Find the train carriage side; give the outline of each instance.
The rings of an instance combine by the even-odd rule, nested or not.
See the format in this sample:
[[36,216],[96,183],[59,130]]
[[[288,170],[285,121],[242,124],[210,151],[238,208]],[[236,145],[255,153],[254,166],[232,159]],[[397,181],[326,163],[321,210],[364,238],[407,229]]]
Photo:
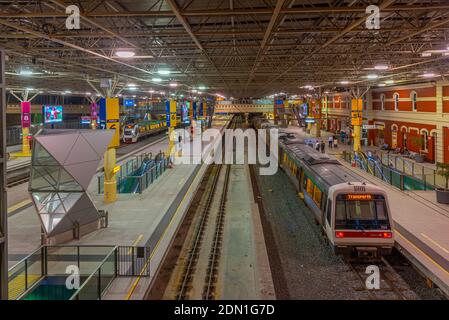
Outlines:
[[296,189],[314,214],[315,218],[322,228],[331,245],[337,253],[349,254],[356,253],[363,256],[377,256],[389,253],[394,245],[393,231],[393,223],[386,193],[382,188],[363,182],[360,177],[342,165],[335,159],[319,152],[299,141],[285,141],[280,143],[279,153],[280,165],[289,177]]

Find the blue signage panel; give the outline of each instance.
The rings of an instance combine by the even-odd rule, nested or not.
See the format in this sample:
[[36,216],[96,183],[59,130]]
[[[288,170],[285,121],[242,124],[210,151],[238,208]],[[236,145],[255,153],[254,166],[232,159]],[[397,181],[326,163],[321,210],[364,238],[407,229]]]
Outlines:
[[167,127],[170,127],[170,102],[168,99],[166,102],[166,123]]
[[194,119],[197,119],[197,102],[193,102],[193,115]]
[[105,98],[101,98],[99,104],[99,124],[101,129],[105,129],[106,127],[106,100]]

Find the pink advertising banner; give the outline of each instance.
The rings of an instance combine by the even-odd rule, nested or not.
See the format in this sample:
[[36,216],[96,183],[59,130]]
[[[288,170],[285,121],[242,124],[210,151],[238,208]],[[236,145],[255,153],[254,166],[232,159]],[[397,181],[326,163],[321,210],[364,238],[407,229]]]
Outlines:
[[31,124],[31,103],[27,101],[23,102],[21,102],[21,114],[22,124],[22,128],[30,128]]

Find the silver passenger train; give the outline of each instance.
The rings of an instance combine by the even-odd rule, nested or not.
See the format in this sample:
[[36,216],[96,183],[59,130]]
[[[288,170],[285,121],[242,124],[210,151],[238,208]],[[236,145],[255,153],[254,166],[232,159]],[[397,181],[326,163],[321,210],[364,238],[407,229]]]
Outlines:
[[394,245],[393,222],[386,192],[380,187],[363,182],[361,178],[349,169],[342,165],[337,159],[317,151],[300,140],[289,135],[280,134],[279,151],[279,159],[280,167],[284,170],[295,187],[313,213],[317,222],[321,225],[323,233],[335,252],[346,255],[362,257],[378,257],[390,253]]

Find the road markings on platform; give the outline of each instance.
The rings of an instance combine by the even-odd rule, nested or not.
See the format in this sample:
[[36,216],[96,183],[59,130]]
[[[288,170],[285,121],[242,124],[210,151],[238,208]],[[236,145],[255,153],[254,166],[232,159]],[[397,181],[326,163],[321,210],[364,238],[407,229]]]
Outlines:
[[[133,242],[131,246],[135,246],[142,240],[143,236],[143,234],[140,234]],[[128,251],[128,255],[130,255],[132,251],[132,249],[131,247]]]
[[419,248],[404,236],[397,230],[395,228],[395,233],[399,235],[402,238],[414,248],[438,268],[442,271],[448,275],[449,275],[449,271],[447,270],[438,263],[435,261],[427,254]]
[[10,214],[15,211],[28,205],[32,203],[33,202],[29,199],[27,199],[23,201],[16,204],[12,206],[7,209],[8,214]]
[[448,250],[442,246],[434,240],[425,234],[423,233],[421,233],[421,237],[422,236],[431,242],[446,253],[449,254],[449,250]]

